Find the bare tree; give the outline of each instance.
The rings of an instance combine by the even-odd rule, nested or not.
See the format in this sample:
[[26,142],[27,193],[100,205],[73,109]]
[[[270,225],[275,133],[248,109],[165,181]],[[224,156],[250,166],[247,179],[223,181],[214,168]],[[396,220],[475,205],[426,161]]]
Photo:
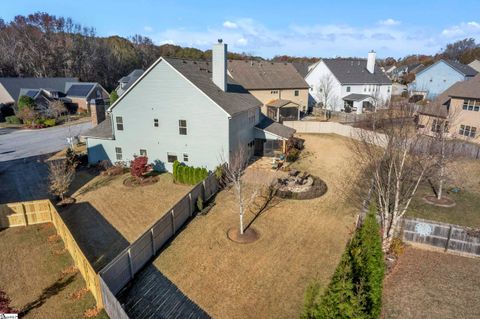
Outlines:
[[381,127],[372,131],[358,130],[356,141],[351,143],[351,148],[354,154],[353,158],[357,163],[357,168],[363,171],[357,177],[355,192],[362,197],[367,199],[364,204],[367,205],[371,202],[375,203],[377,208],[382,230],[383,251],[389,250],[399,222],[406,212],[420,184],[430,171],[432,163],[428,141],[417,131],[411,118],[413,110],[405,104],[401,109],[389,112],[385,112]]
[[67,109],[63,101],[57,100],[53,100],[55,101],[50,102],[49,107],[54,116],[57,118],[67,112]]
[[57,160],[55,161],[50,161],[48,165],[49,165],[49,172],[50,192],[55,195],[60,197],[62,201],[65,199],[65,196],[68,191],[71,184],[75,175],[75,167],[68,165],[67,160]]
[[231,185],[234,189],[236,200],[238,204],[239,222],[239,231],[242,236],[245,230],[244,223],[244,216],[247,209],[263,191],[266,187],[271,185],[271,180],[274,177],[268,177],[261,174],[253,174],[251,179],[247,180],[244,176],[249,163],[250,153],[247,147],[243,144],[238,146],[236,150],[231,154],[229,164],[223,159],[221,161],[225,163],[223,166],[223,173],[224,181],[227,185]]
[[325,120],[327,120],[327,109],[333,109],[332,106],[336,101],[336,97],[334,93],[335,84],[335,80],[331,74],[329,74],[324,76],[319,80],[318,85],[315,92],[316,98],[320,100],[323,108],[324,108]]

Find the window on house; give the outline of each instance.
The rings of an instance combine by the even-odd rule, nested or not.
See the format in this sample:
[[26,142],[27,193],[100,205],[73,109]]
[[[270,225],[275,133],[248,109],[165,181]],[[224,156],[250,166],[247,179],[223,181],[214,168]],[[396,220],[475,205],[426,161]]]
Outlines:
[[154,127],[159,127],[159,120],[158,119],[154,119]]
[[174,162],[178,159],[176,154],[172,153],[167,153],[167,160],[169,163],[173,163]]
[[387,88],[387,92],[389,93],[391,89],[389,85]]
[[123,123],[123,118],[121,116],[117,116],[116,119],[116,124],[117,130],[122,131],[123,131],[124,128]]
[[189,161],[189,157],[188,154],[184,153],[183,156],[183,160],[184,162],[188,162]]
[[187,121],[185,120],[179,120],[179,134],[182,135],[187,135]]
[[350,92],[351,91],[351,87],[349,86],[347,87],[346,88],[346,92]]
[[278,90],[273,90],[272,89],[271,94],[278,94]]
[[115,147],[116,156],[116,160],[119,161],[123,160],[122,159],[122,148],[120,147]]
[[294,96],[299,96],[299,91],[297,90],[294,91]]
[[443,126],[443,130],[446,134],[448,132],[449,128],[449,122],[436,119],[433,119],[432,124],[431,131],[436,133],[440,133]]
[[474,138],[476,135],[476,127],[474,127],[466,125],[460,125],[459,134],[463,136]]
[[144,149],[140,149],[140,156],[145,156],[146,158],[147,154],[147,151]]
[[255,122],[256,115],[254,114],[256,113],[255,110],[249,110],[248,113],[248,121],[250,124],[254,124]]

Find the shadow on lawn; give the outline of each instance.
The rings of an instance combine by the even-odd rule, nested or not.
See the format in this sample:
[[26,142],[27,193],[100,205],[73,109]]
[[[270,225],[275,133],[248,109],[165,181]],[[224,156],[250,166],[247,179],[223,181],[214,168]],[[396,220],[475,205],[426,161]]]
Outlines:
[[111,225],[89,202],[79,202],[63,208],[59,208],[59,212],[83,253],[90,262],[96,272],[100,270],[130,244],[116,228]]
[[58,294],[74,281],[76,274],[72,274],[71,276],[65,277],[59,279],[51,285],[43,290],[41,294],[38,298],[31,302],[25,305],[19,313],[19,317],[23,317],[33,310],[40,307],[50,298]]

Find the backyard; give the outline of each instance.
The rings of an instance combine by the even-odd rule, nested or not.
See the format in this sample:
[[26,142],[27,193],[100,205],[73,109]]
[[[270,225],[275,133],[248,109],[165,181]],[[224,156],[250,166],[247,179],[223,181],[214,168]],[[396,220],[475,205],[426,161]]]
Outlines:
[[[226,231],[238,224],[238,215],[233,190],[224,190],[216,196],[216,205],[207,215],[195,218],[158,257],[154,262],[155,266],[182,291],[210,315],[217,318],[289,318],[298,317],[302,307],[304,291],[308,284],[316,278],[326,286],[338,262],[354,225],[356,211],[351,203],[342,202],[339,188],[344,172],[348,171],[350,154],[346,143],[347,139],[334,135],[303,135],[306,140],[304,154],[292,167],[321,177],[330,188],[325,195],[317,199],[297,201],[293,200],[280,200],[254,220],[253,227],[260,233],[260,240],[250,244],[236,244],[227,238]],[[247,223],[253,219],[253,214],[246,214]]]
[[480,260],[472,258],[465,257],[407,247],[406,251],[400,257],[398,263],[391,274],[385,278],[383,300],[383,314],[386,319],[405,318],[478,318],[480,313],[480,306],[478,302],[480,298],[480,274],[478,270],[480,266]]
[[[73,261],[68,252],[64,250],[63,242],[56,234],[53,224],[48,223],[37,226],[19,227],[0,230],[0,250],[2,254],[2,261],[0,265],[0,287],[10,298],[12,307],[22,312],[22,318],[84,318],[85,310],[95,308],[95,301],[91,293],[84,289],[85,283],[80,273],[72,271]],[[102,312],[94,318],[109,318]]]
[[172,206],[190,190],[191,186],[177,184],[173,183],[173,178],[171,174],[165,173],[158,176],[158,182],[149,186],[129,187],[123,185],[123,181],[131,174],[127,173],[115,176],[95,176],[90,170],[80,170],[72,186],[74,192],[72,196],[76,198],[76,203],[59,211],[67,225],[94,268],[98,271],[121,251],[142,234]]
[[[416,217],[477,228],[480,227],[480,160],[459,160],[450,164],[448,171],[450,176],[447,186],[445,187],[446,195],[455,201],[456,205],[451,208],[434,206],[427,203],[422,199],[426,195],[433,195],[432,189],[427,182],[422,185],[412,203],[408,213],[409,216]],[[460,189],[458,193],[450,191],[454,186]]]

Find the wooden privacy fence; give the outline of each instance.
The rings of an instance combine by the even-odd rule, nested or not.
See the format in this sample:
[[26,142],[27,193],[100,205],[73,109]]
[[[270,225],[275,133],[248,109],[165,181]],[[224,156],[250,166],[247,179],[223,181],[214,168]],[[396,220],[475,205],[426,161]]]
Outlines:
[[72,257],[76,266],[86,282],[87,287],[93,295],[97,303],[97,307],[103,308],[103,301],[102,299],[99,278],[79,247],[71,233],[52,203],[48,200],[41,200],[37,201],[15,203],[0,205],[0,227],[4,228],[20,226],[25,226],[43,223],[52,222],[55,227],[58,234],[62,239],[68,252]]
[[115,297],[115,295],[133,279],[136,273],[140,271],[142,267],[154,257],[163,246],[184,224],[195,212],[197,199],[200,197],[205,201],[209,200],[218,190],[218,184],[215,175],[211,175],[206,179],[197,185],[185,196],[181,199],[143,234],[102,269],[99,273],[104,301],[105,310],[111,318],[128,318]]
[[427,245],[453,252],[473,256],[480,256],[480,234],[469,229],[461,226],[449,224],[417,218],[405,218],[403,221],[403,240],[409,242]]

